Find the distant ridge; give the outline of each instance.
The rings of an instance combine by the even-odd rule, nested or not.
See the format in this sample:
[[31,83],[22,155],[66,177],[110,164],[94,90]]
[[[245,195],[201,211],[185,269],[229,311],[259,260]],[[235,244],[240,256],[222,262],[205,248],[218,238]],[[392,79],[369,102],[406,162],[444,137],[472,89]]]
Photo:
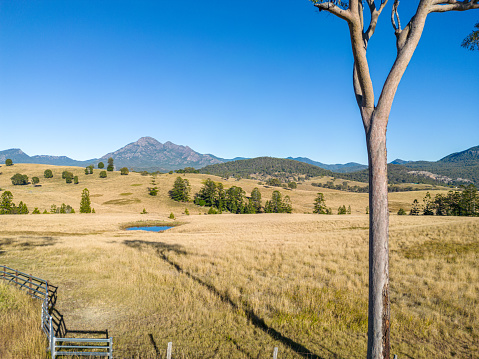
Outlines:
[[360,171],[368,168],[368,166],[353,162],[351,162],[344,164],[332,164],[330,165],[315,161],[308,158],[302,157],[295,157],[297,158],[288,157],[287,159],[295,160],[317,166],[324,169],[332,171],[338,173],[346,173]]

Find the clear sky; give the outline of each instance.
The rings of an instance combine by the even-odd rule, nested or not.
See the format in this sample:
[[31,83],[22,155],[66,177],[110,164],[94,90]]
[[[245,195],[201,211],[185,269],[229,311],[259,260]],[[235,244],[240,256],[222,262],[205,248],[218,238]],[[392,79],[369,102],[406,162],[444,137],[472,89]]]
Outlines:
[[[65,155],[78,160],[100,157],[144,136],[188,146],[201,153],[210,153],[223,158],[268,156],[279,157],[307,157],[324,163],[367,162],[364,131],[352,90],[352,57],[346,23],[327,13],[319,13],[308,0],[244,0],[237,2],[210,0],[194,2],[171,0],[0,0],[0,150],[19,147],[28,154]],[[430,14],[419,46],[399,87],[390,117],[388,129],[388,159],[434,160],[479,144],[479,52],[465,50],[459,45],[479,19],[479,9],[460,13]],[[395,37],[390,21],[390,5],[381,17],[376,34],[370,42],[368,55],[377,96],[395,57]],[[402,22],[406,24],[418,1],[401,1],[399,8]]]

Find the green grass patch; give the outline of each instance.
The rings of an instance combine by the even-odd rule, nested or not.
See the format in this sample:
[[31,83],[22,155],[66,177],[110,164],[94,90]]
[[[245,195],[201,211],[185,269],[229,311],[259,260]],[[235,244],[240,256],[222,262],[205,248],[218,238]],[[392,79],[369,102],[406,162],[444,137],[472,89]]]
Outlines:
[[400,250],[401,254],[408,259],[424,259],[430,257],[440,257],[444,258],[448,261],[456,261],[458,257],[471,253],[479,254],[479,242],[464,243],[436,241],[429,241],[419,244],[415,244],[407,248]]
[[142,186],[142,184],[132,184],[130,185],[134,187],[138,186]]
[[126,193],[120,193],[120,196],[129,196],[133,194],[134,193],[128,192],[124,192]]

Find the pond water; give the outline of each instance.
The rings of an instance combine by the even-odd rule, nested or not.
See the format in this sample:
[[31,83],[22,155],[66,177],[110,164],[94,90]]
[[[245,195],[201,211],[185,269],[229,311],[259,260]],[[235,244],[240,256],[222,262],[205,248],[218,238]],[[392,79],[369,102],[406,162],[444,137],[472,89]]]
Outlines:
[[130,227],[125,229],[128,230],[139,230],[155,232],[162,232],[171,228],[173,228],[170,226],[141,226],[137,227]]

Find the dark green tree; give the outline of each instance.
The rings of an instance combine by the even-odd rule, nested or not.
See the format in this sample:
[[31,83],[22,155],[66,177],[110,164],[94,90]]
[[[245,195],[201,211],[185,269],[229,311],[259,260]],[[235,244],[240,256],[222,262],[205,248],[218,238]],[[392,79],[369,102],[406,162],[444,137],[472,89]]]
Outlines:
[[260,213],[262,210],[261,198],[261,194],[258,188],[256,186],[252,191],[251,193],[250,202],[254,209],[254,213]]
[[107,171],[111,171],[110,172],[114,170],[114,161],[112,157],[110,157],[109,156],[108,161]]
[[99,175],[100,178],[106,178],[107,176],[107,172],[105,171],[101,171]]
[[317,196],[315,200],[314,206],[313,213],[322,214],[327,214],[328,210],[326,205],[323,193],[317,193]]
[[33,185],[36,185],[40,182],[39,177],[32,177],[32,181]]
[[297,187],[297,183],[295,182],[289,182],[288,184],[288,188],[292,189],[296,189]]
[[87,188],[85,188],[82,193],[80,205],[80,213],[90,213],[92,212],[89,191]]
[[121,175],[128,175],[129,173],[129,171],[127,167],[124,167],[120,169]]
[[420,206],[417,200],[418,199],[414,199],[411,210],[410,211],[410,215],[419,215],[420,211]]
[[5,161],[5,165],[7,166],[11,166],[13,165],[13,161],[10,159],[6,159]]
[[27,205],[21,201],[20,201],[19,205],[16,210],[16,213],[19,214],[28,214],[29,212]]
[[74,179],[74,184],[79,184],[79,180],[78,176],[74,176],[73,181]]
[[194,203],[199,205],[206,206],[215,206],[216,202],[217,194],[217,187],[215,182],[208,178],[207,180],[203,182],[203,186],[200,190],[196,195],[194,201]]
[[99,162],[98,164],[98,168],[101,169],[103,169],[105,165],[104,164],[103,162]]
[[226,191],[226,209],[232,213],[238,214],[245,213],[245,206],[246,208],[245,199],[245,191],[241,187],[233,186]]
[[179,202],[187,202],[189,201],[190,185],[187,179],[184,179],[178,176],[175,181],[172,189],[169,194],[172,199]]
[[13,195],[10,191],[6,191],[2,193],[0,204],[0,214],[13,214],[15,210],[15,205],[13,202]]
[[429,192],[427,192],[423,200],[423,215],[434,215],[434,201],[433,201]]
[[44,172],[44,178],[51,178],[53,177],[53,173],[52,170],[48,169],[47,168]]
[[291,203],[289,196],[286,196],[284,200],[282,198],[281,192],[277,191],[273,191],[272,195],[271,200],[267,201],[265,205],[265,213],[290,213],[292,212],[292,208]]
[[402,208],[399,209],[397,214],[400,215],[406,215],[406,211]]
[[28,176],[17,173],[13,177],[12,175],[11,180],[13,185],[27,185],[28,183]]
[[338,213],[336,214],[341,215],[348,213],[347,212],[347,210],[345,205],[341,206],[338,209]]

